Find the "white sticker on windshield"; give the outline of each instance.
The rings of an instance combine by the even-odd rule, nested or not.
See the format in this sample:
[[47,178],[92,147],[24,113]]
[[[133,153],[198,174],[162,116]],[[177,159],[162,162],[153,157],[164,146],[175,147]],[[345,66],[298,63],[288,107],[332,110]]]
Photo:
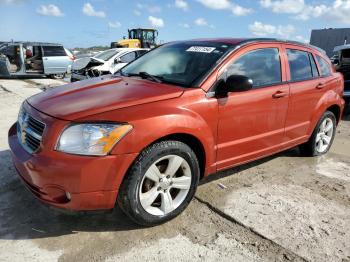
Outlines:
[[197,46],[193,46],[186,50],[188,52],[195,52],[210,53],[212,52],[217,48],[213,47],[209,47]]

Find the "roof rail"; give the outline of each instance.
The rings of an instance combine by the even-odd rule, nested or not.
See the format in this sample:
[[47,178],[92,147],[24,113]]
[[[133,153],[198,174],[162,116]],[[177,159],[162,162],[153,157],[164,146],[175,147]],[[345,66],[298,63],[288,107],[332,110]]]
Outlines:
[[286,43],[299,45],[316,49],[321,52],[325,54],[326,54],[325,50],[322,49],[316,46],[310,44],[297,41],[284,39],[272,38],[252,38],[244,40],[238,45],[243,45],[252,43],[257,42],[282,42]]

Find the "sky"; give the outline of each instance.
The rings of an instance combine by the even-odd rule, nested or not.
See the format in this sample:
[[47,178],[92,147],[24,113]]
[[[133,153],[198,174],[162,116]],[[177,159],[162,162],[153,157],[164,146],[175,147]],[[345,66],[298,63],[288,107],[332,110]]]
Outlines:
[[159,40],[163,42],[198,38],[229,37],[273,37],[289,39],[305,42],[309,41],[311,29],[350,27],[350,0],[189,0],[69,0],[51,0],[47,1],[35,0],[0,0],[0,41],[16,40],[21,41],[40,41],[60,43],[69,48],[99,45],[109,45],[111,41],[116,41],[127,35],[127,29],[141,27],[151,27],[159,30]]

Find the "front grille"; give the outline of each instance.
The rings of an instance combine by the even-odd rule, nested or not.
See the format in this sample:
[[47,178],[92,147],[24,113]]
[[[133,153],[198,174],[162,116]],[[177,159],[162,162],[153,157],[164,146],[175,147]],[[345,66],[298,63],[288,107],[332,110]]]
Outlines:
[[17,134],[19,140],[23,147],[30,153],[35,153],[39,148],[42,141],[42,136],[45,128],[45,124],[29,115],[24,109],[21,109],[18,117]]

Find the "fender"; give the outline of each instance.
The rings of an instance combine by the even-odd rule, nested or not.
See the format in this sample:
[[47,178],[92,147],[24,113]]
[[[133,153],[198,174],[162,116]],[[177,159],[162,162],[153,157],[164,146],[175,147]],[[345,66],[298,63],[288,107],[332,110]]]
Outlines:
[[197,89],[186,90],[182,96],[177,98],[139,105],[102,113],[86,118],[89,121],[105,119],[115,119],[116,122],[126,122],[132,125],[133,129],[115,145],[111,152],[112,155],[130,154],[134,154],[138,155],[144,149],[156,141],[170,135],[183,134],[192,136],[200,142],[203,148],[206,161],[205,166],[205,175],[211,172],[215,172],[216,154],[217,123],[218,105],[216,99],[209,99],[205,97],[205,92],[201,89]]

